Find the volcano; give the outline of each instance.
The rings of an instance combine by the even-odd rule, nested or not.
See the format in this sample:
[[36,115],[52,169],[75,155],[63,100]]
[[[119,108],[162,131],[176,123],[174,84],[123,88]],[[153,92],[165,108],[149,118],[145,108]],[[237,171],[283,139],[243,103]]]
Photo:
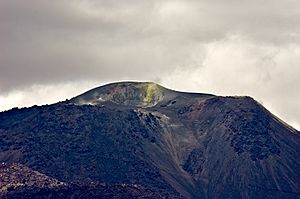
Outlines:
[[[0,160],[5,168],[17,167],[20,174],[6,174],[10,169],[0,169],[0,196],[11,198],[15,196],[31,197],[70,198],[74,197],[107,198],[245,198],[300,198],[300,137],[299,132],[279,119],[252,98],[247,96],[226,97],[209,94],[180,92],[168,89],[152,82],[118,82],[96,88],[71,99],[53,104],[20,109],[16,108],[0,113]],[[44,177],[34,178],[24,171],[36,173]],[[59,182],[59,186],[55,186],[48,182]],[[35,183],[31,183],[32,179],[40,179]]]

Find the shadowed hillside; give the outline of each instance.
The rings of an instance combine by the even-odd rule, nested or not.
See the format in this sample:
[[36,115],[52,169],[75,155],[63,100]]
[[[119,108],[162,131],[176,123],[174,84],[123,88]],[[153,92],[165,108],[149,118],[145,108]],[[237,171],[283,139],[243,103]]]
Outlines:
[[299,132],[283,124],[263,107],[250,97],[223,97],[206,94],[188,93],[173,91],[151,82],[140,83],[132,82],[120,82],[96,88],[70,100],[51,105],[17,109],[0,113],[0,161],[7,163],[19,163],[58,181],[70,184],[93,183],[125,184],[129,186],[137,184],[147,190],[165,197],[179,198],[300,198],[299,186],[300,172],[299,146],[300,142]]
[[122,198],[126,198],[130,199],[135,198],[143,198],[147,199],[154,198],[163,198],[162,196],[138,185],[130,185],[126,184],[112,185],[105,183],[92,183],[69,184],[57,181],[58,180],[49,177],[20,164],[12,163],[14,164],[8,164],[2,163],[0,167],[0,185],[1,189],[0,196],[1,198],[10,199],[20,198],[24,199],[35,198],[59,198],[63,199],[70,198],[113,198],[117,199]]

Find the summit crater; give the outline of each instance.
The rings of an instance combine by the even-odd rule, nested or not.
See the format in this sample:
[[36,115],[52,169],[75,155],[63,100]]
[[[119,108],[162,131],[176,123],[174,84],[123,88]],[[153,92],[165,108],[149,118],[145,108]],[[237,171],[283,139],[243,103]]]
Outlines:
[[[98,105],[107,102],[111,102],[120,105],[142,107],[153,107],[159,105],[165,104],[173,99],[180,97],[184,97],[188,98],[193,96],[193,94],[189,93],[180,92],[168,89],[160,85],[153,82],[117,82],[98,87],[71,99],[70,102],[79,105],[87,104],[94,105]],[[207,97],[213,95],[205,94],[194,94],[195,96],[202,97]]]

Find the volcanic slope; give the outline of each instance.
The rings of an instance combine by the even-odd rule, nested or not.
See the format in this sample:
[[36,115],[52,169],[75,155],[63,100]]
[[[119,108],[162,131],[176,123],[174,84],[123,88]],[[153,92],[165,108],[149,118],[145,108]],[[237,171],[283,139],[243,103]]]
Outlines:
[[34,106],[30,108],[14,109],[0,113],[0,161],[8,163],[19,163],[64,183],[104,182],[111,184],[135,184],[167,197],[178,198],[299,198],[300,161],[299,154],[300,135],[298,131],[283,123],[253,99],[249,97],[224,97],[207,94],[179,92],[167,89],[157,84],[150,82],[117,82],[93,89],[70,100],[51,105],[39,106]]
[[112,185],[104,183],[73,184],[63,183],[49,177],[20,164],[15,163],[9,164],[2,163],[0,166],[0,198],[10,199],[14,199],[18,198],[23,199],[30,199],[34,198],[39,199],[49,198],[62,199],[85,198],[93,198],[132,199],[136,199],[140,198],[149,199],[155,198],[160,199],[164,198],[160,195],[137,185],[130,185],[124,184],[116,185]]

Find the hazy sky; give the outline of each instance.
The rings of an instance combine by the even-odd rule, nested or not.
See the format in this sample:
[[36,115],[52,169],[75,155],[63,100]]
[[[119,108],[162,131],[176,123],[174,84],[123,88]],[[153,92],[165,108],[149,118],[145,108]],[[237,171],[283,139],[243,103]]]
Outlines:
[[300,0],[171,0],[73,0],[0,0],[0,110],[4,110],[17,106],[51,103],[71,97],[89,89],[111,81],[130,80],[147,80],[154,81],[170,88],[181,90],[213,93],[221,95],[251,95],[278,116],[299,130],[300,122]]

